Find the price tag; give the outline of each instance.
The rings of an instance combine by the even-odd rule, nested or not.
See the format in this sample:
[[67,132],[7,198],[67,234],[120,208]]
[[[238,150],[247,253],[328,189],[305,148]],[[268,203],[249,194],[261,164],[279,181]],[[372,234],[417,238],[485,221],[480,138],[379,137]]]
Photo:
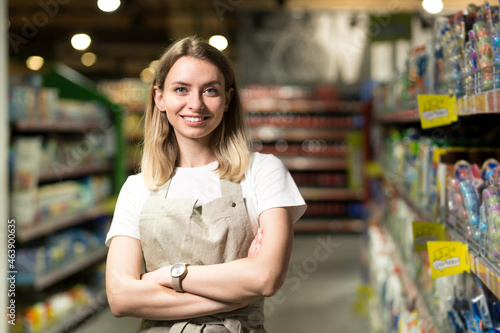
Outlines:
[[427,242],[432,241],[441,241],[445,240],[445,226],[435,222],[425,222],[415,221],[412,225],[413,230],[414,246],[414,252],[427,251]]
[[456,102],[455,97],[451,97],[447,95],[418,95],[417,97],[422,129],[437,127],[450,124],[453,122],[457,121],[457,116],[455,106]]
[[429,260],[431,268],[431,274],[432,278],[436,278],[444,276],[459,274],[465,271],[470,272],[468,260],[469,258],[467,245],[460,242],[436,241],[437,242],[432,241],[427,243],[428,249]]

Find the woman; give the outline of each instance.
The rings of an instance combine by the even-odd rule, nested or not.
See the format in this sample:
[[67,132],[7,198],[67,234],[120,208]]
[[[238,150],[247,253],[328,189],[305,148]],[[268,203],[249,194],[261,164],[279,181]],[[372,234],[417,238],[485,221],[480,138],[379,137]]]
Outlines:
[[[272,296],[283,284],[288,267],[293,237],[293,224],[304,212],[305,204],[289,173],[278,158],[250,152],[245,134],[244,117],[232,67],[225,55],[204,41],[189,37],[176,42],[163,54],[158,63],[145,116],[145,142],[140,174],[129,177],[121,189],[111,227],[106,240],[109,250],[107,262],[106,285],[110,308],[115,317],[130,316],[144,318],[138,332],[264,332],[262,306],[264,297]],[[147,273],[141,275],[143,259]]]

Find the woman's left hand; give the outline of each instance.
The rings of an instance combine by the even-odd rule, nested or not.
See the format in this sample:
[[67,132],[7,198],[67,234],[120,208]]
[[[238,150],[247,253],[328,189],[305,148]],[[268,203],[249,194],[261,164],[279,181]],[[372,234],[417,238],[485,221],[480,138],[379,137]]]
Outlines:
[[249,248],[247,257],[252,258],[252,257],[256,257],[259,251],[263,235],[263,231],[262,228],[259,228]]
[[171,281],[171,275],[170,271],[172,266],[168,265],[170,266],[165,266],[158,269],[154,271],[142,274],[141,276],[141,280],[150,282],[155,283],[162,286],[172,288]]

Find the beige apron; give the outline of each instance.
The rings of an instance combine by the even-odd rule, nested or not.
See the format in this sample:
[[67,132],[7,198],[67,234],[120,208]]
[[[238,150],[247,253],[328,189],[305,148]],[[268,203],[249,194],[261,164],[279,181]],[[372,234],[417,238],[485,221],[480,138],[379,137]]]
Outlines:
[[[254,237],[242,195],[240,184],[220,179],[222,198],[216,199],[200,206],[196,205],[198,199],[166,198],[171,180],[171,178],[147,199],[140,214],[139,226],[142,248],[147,271],[153,271],[161,267],[179,262],[184,262],[194,265],[208,265],[232,261],[247,256],[248,249]],[[161,332],[180,333],[193,333],[197,332],[210,333],[258,333],[265,332],[263,325],[263,299],[259,299],[247,307],[229,312],[177,321],[165,321],[143,320],[137,332],[154,333]]]

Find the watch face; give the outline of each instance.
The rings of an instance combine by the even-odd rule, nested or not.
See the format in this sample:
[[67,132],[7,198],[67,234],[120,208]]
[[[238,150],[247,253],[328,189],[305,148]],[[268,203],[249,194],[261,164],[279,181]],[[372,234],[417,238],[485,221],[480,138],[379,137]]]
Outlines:
[[171,275],[174,277],[178,277],[180,276],[184,273],[185,269],[185,265],[181,263],[176,263],[178,264],[173,265],[171,269]]

